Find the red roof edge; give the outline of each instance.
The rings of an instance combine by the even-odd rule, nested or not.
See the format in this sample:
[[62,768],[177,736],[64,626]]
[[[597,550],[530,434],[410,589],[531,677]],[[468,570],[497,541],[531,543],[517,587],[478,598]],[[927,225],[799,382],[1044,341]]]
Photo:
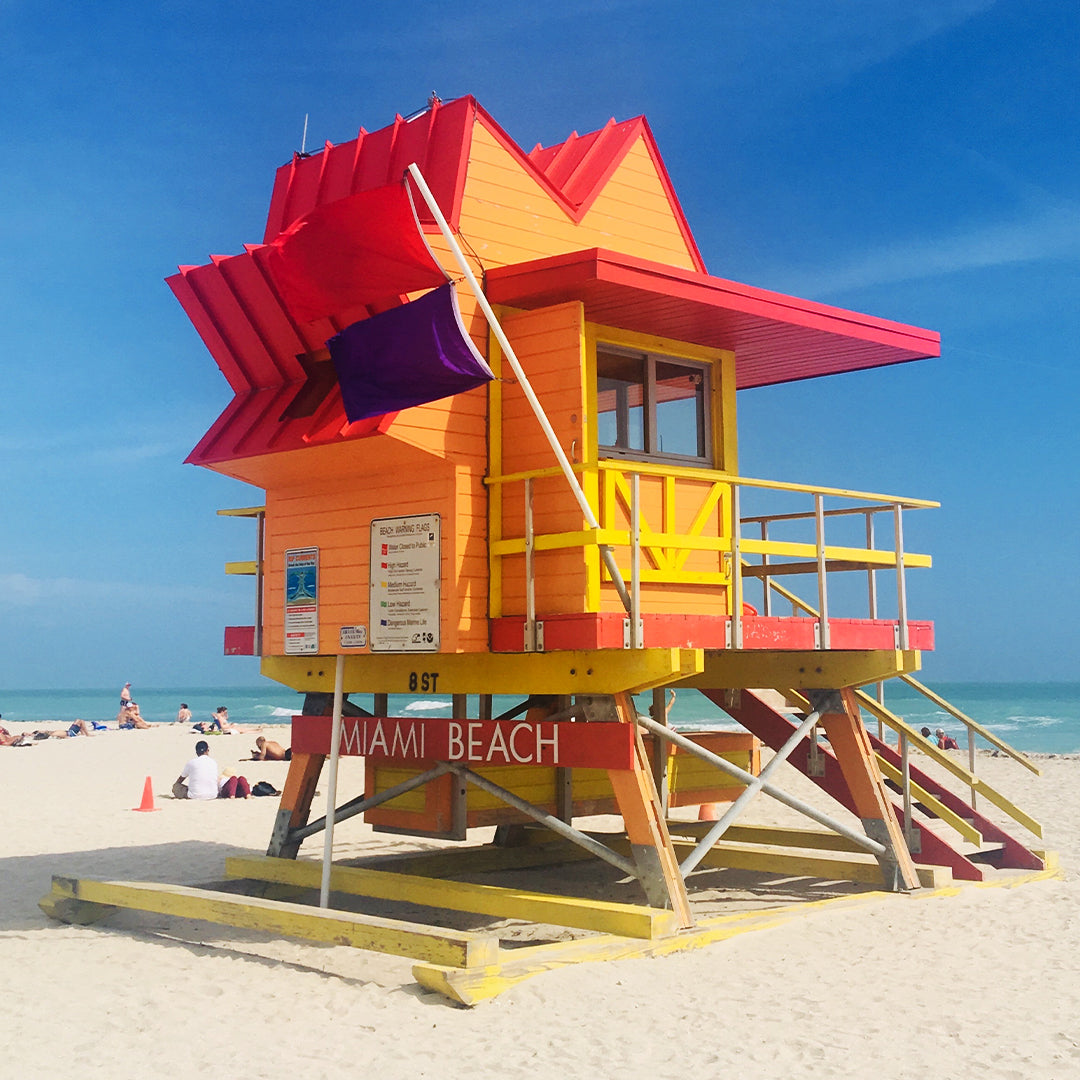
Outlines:
[[[459,219],[477,102],[469,95],[445,104],[437,103],[419,115],[406,120],[398,114],[392,124],[370,133],[361,128],[355,140],[335,145],[327,141],[322,151],[306,156],[296,155],[276,171],[263,243],[268,243],[297,219],[318,206],[358,192],[397,181],[410,163],[417,163],[447,219],[455,228]],[[436,227],[422,203],[416,207],[424,226]]]
[[[598,131],[579,136],[574,131],[564,143],[545,148],[538,146],[529,154],[525,153],[495,120],[477,103],[477,115],[505,149],[515,157],[545,189],[571,220],[577,223],[584,217],[639,137],[643,139],[696,269],[705,274],[706,267],[668,173],[651,129],[644,115],[617,124],[614,119]],[[576,146],[584,143],[588,149],[566,181],[572,192],[549,179],[545,167],[558,164],[561,149],[567,145]]]

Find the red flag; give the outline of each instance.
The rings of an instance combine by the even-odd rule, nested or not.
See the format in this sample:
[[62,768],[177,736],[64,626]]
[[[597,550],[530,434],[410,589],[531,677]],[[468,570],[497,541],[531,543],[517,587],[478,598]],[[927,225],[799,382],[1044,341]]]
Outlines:
[[300,323],[333,316],[359,305],[379,303],[408,292],[444,284],[447,280],[419,231],[403,184],[395,184],[370,190],[319,206],[278,235],[269,245],[267,267],[289,313]]

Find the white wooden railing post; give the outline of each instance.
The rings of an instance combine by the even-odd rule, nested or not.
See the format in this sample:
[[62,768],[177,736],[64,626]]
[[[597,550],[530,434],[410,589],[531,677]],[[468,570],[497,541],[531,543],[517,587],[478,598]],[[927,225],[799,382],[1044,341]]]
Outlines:
[[825,532],[824,499],[822,493],[814,493],[817,573],[820,629],[818,647],[827,651],[830,647],[830,636],[827,585],[827,569],[825,551]]

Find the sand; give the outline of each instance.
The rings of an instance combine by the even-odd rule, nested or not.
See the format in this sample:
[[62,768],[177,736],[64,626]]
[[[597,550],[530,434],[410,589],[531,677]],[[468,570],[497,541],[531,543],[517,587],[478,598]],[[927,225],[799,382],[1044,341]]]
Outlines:
[[[148,1078],[163,1074],[282,1078],[379,1077],[763,1077],[983,1078],[1080,1077],[1080,816],[1080,760],[1042,758],[1040,779],[1004,759],[981,755],[979,771],[1045,824],[1047,846],[1060,852],[1063,876],[1014,888],[964,888],[956,896],[881,896],[842,906],[818,906],[781,925],[678,956],[576,966],[544,974],[470,1010],[418,989],[406,960],[136,912],[119,912],[94,927],[51,922],[36,906],[56,873],[196,885],[221,880],[224,856],[265,852],[278,800],[195,803],[172,800],[169,790],[197,740],[185,729],[164,725],[153,730],[38,743],[31,749],[0,748],[0,800],[5,830],[0,862],[0,1062],[10,1078]],[[212,753],[221,764],[282,787],[286,763],[241,763],[254,736],[213,738]],[[410,839],[380,837],[355,820],[339,827],[338,856],[415,846]],[[358,794],[360,761],[344,761],[340,791]],[[152,776],[158,811],[135,814],[147,775]],[[321,836],[303,847],[301,856],[321,854]]]

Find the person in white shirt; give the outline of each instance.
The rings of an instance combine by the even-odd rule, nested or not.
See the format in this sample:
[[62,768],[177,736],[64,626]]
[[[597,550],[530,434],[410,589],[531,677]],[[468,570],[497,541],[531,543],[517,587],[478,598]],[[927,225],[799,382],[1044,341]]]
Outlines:
[[176,798],[205,800],[219,798],[219,769],[215,760],[209,756],[209,744],[204,740],[200,740],[195,746],[196,756],[187,762],[173,786],[173,793]]

